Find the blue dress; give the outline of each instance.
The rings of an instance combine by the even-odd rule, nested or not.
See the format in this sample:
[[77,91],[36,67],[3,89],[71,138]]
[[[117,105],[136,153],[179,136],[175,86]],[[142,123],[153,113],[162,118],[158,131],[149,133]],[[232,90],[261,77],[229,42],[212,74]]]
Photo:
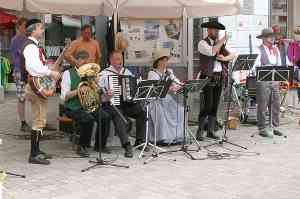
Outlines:
[[[155,100],[150,103],[150,112],[149,131],[150,129],[149,136],[150,142],[154,142],[154,136],[156,131],[156,137],[157,143],[162,144],[168,144],[181,142],[183,139],[183,131],[184,123],[183,125],[184,113],[184,109],[182,105],[178,101],[178,96],[170,92],[168,93],[165,98]],[[164,79],[166,74],[163,74],[158,71],[153,71],[148,72],[148,80],[160,80]],[[169,73],[175,77],[172,71],[168,69]]]

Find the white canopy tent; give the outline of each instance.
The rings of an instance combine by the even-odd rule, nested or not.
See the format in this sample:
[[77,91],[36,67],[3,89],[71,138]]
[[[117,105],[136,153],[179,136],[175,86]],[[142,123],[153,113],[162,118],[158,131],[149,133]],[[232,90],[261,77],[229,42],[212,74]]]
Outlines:
[[80,15],[95,16],[104,15],[111,16],[113,12],[113,6],[110,2],[103,0],[47,0],[0,0],[0,7],[7,9],[16,10],[20,11],[25,10],[32,12],[43,13],[59,14],[70,15]]
[[20,11],[25,9],[31,12],[59,14],[72,15],[76,15],[99,16],[99,15],[110,16],[116,11],[120,17],[147,18],[177,18],[182,16],[184,8],[188,17],[218,16],[231,15],[238,14],[240,7],[239,0],[0,0],[0,7],[7,9],[18,10]]
[[[183,50],[183,62],[189,66],[189,78],[192,78],[192,51],[190,39],[186,40],[192,36],[187,31],[188,17],[198,17],[221,16],[238,14],[240,10],[240,0],[0,0],[0,8],[23,11],[22,10],[39,13],[45,13],[69,15],[104,16],[115,16],[130,18],[154,18],[158,19],[167,18],[183,18],[183,40],[186,41]],[[116,31],[117,21],[115,18],[115,29]]]

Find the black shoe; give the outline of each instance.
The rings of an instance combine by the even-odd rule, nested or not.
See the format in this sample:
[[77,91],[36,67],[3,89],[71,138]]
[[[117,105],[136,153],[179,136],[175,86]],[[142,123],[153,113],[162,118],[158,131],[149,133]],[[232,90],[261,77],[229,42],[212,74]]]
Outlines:
[[56,128],[49,125],[50,124],[45,124],[47,125],[43,128],[43,130],[48,131],[56,131],[57,129]]
[[125,148],[125,151],[124,156],[127,158],[133,158],[133,152],[132,147],[130,143],[129,143],[127,144],[126,144],[124,148]]
[[53,156],[44,152],[40,150],[39,153],[40,154],[45,158],[43,159],[52,159],[53,157]]
[[81,146],[78,146],[76,153],[81,157],[89,157],[90,155],[86,148]]
[[49,165],[50,163],[50,161],[45,159],[40,153],[39,155],[35,156],[30,156],[29,159],[29,163],[34,164]]
[[207,137],[218,140],[221,138],[219,136],[215,135],[216,134],[212,132],[208,132]]
[[[108,148],[106,147],[102,149],[101,152],[106,154],[110,154],[113,152]],[[94,147],[94,151],[99,152],[99,147]]]
[[31,128],[26,122],[22,122],[20,129],[20,131],[25,132],[31,132]]
[[283,133],[278,130],[273,130],[273,134],[277,136],[283,136]]
[[111,152],[113,151],[106,147],[102,149],[102,153],[109,154],[113,153]]
[[196,139],[199,141],[204,141],[205,133],[203,130],[198,129],[196,135]]
[[[134,145],[135,148],[139,150],[142,150],[144,146],[143,144],[142,146],[141,144],[145,143],[142,141],[136,141]],[[147,145],[144,151],[146,152],[149,152],[150,150],[148,146]],[[140,144],[141,146],[140,147],[136,147],[139,146]]]

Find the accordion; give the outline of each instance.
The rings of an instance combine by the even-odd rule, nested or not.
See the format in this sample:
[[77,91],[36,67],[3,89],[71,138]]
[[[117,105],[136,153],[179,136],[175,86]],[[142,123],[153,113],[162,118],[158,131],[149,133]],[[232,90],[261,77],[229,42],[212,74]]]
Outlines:
[[109,89],[111,89],[113,93],[113,97],[111,99],[111,103],[116,106],[120,105],[123,102],[132,102],[136,92],[137,86],[137,78],[132,76],[120,75],[109,75],[108,77],[108,81]]

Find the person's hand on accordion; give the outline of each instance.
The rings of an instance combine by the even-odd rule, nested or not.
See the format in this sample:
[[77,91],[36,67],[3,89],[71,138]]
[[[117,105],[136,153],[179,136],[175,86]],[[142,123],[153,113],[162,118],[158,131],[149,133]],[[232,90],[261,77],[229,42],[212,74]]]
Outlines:
[[113,91],[110,89],[108,89],[106,93],[107,96],[110,100],[113,96]]
[[50,76],[53,80],[58,81],[60,79],[61,75],[59,72],[53,70],[50,72]]
[[177,84],[172,84],[174,85],[170,86],[169,90],[175,93],[176,92],[180,89],[182,88],[182,86]]

